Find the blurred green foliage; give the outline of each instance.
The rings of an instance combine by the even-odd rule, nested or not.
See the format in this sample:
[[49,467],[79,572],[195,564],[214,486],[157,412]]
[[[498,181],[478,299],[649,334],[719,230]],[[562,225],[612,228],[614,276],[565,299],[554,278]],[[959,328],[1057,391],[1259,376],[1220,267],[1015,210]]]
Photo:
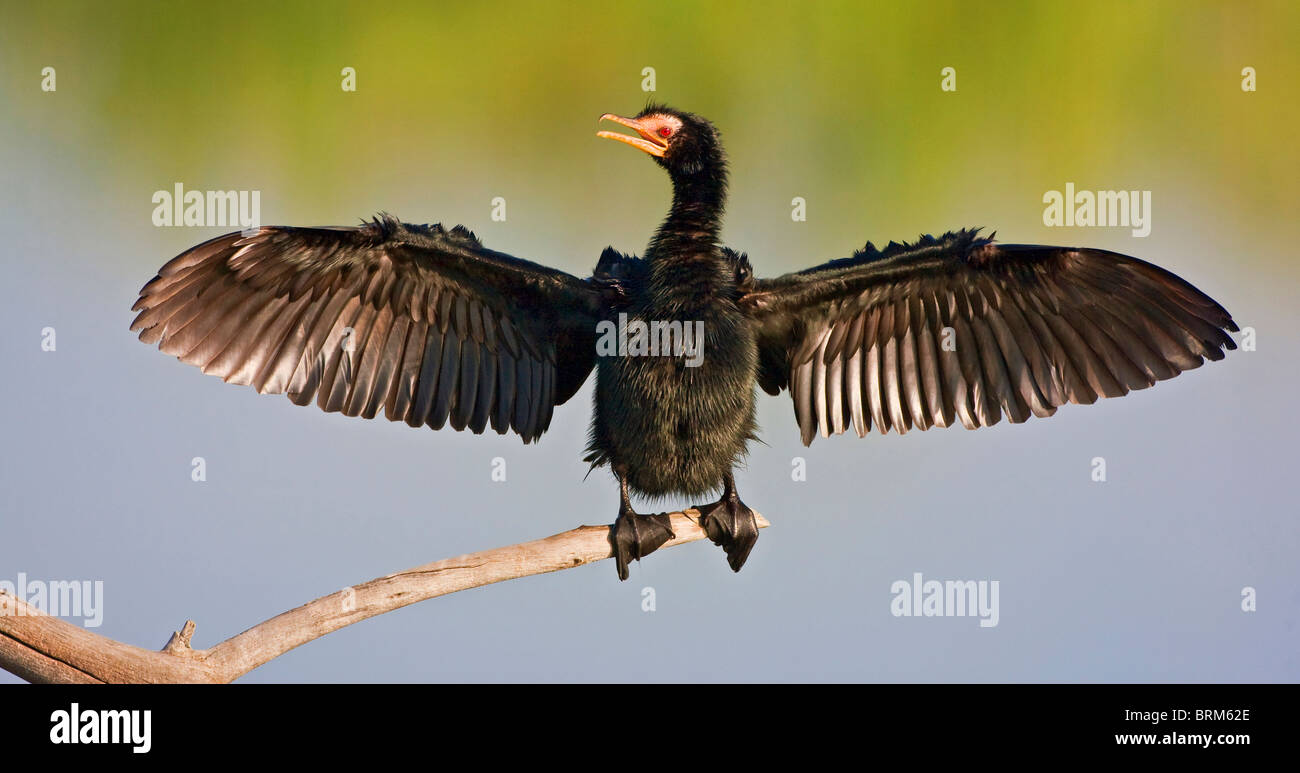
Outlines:
[[[316,1],[279,3],[5,3],[0,36],[2,140],[75,159],[87,183],[131,203],[130,217],[148,218],[148,192],[181,180],[192,188],[260,188],[266,222],[348,222],[385,208],[409,220],[462,220],[500,247],[579,270],[608,242],[639,251],[666,205],[667,180],[642,157],[594,137],[598,114],[639,110],[643,67],[656,67],[656,98],[705,115],[721,127],[731,155],[733,194],[727,233],[768,272],[847,253],[870,237],[878,242],[964,225],[997,226],[1003,238],[1124,243],[1126,231],[1060,236],[1041,227],[1041,193],[1073,181],[1082,188],[1155,189],[1155,228],[1198,221],[1205,210],[1246,230],[1293,222],[1300,167],[1294,136],[1300,113],[1296,87],[1300,4],[1292,2],[958,2],[346,3]],[[497,194],[510,201],[510,228],[488,222],[488,201]],[[799,194],[809,200],[809,222],[792,229],[788,201]],[[58,92],[44,95],[38,85],[42,66],[57,67]],[[958,91],[940,91],[940,69],[956,67]],[[1257,68],[1258,92],[1243,93],[1240,70]],[[339,88],[345,65],[358,70],[356,93]]]

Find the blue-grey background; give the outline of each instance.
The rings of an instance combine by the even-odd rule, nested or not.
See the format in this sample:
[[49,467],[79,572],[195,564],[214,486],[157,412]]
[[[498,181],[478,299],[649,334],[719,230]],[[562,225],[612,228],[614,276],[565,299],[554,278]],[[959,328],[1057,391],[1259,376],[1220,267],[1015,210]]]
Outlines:
[[[0,434],[0,578],[103,580],[106,636],[155,649],[189,617],[201,648],[327,592],[408,567],[613,519],[617,490],[604,470],[582,479],[591,384],[561,408],[541,444],[338,417],[223,383],[140,344],[127,329],[137,291],[169,257],[225,229],[152,227],[150,195],[158,189],[260,189],[264,223],[349,224],[382,208],[411,221],[465,222],[491,247],[586,275],[605,244],[640,252],[668,204],[667,178],[637,152],[594,138],[598,114],[639,109],[643,66],[657,67],[657,97],[715,119],[731,151],[733,192],[724,236],[765,275],[795,270],[862,246],[970,224],[996,228],[1004,241],[1085,244],[1142,256],[1188,278],[1257,330],[1258,346],[1138,393],[1019,425],[799,442],[788,397],[759,399],[764,436],[738,477],[743,498],[772,521],[741,574],[731,573],[720,550],[703,542],[656,553],[619,584],[609,562],[438,598],[338,631],[257,669],[243,681],[1297,681],[1300,586],[1295,474],[1297,339],[1297,8],[1286,3],[934,4],[654,4],[654,11],[594,4],[376,7],[327,3],[277,5],[5,4],[0,33]],[[1144,240],[1124,229],[1043,227],[1041,195],[1069,181],[1081,188],[1152,190],[1154,229]],[[982,629],[974,618],[893,618],[890,583],[913,575],[1000,582],[1000,625]],[[358,92],[340,91],[340,67],[358,68]],[[957,93],[939,91],[943,66],[958,68]],[[808,222],[791,222],[791,197],[808,199]],[[39,90],[43,66],[57,67],[57,92]],[[1242,67],[1258,69],[1258,92],[1240,90]],[[492,197],[508,199],[508,221],[490,221]],[[207,482],[190,481],[191,457],[207,459]],[[1108,482],[1090,481],[1094,456],[1108,460]],[[57,328],[57,352],[40,350],[42,327]],[[1258,589],[1258,612],[1241,611],[1243,587]],[[807,458],[807,482],[790,479],[794,456]],[[506,459],[508,481],[491,482],[492,458]],[[654,587],[657,611],[642,612],[642,588]]]

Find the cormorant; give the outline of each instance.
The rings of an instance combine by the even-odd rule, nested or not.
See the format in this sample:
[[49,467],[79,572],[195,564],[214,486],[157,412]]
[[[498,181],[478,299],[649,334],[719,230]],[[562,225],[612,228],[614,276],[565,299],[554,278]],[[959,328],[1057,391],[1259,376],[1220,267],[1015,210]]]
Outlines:
[[[674,197],[667,217],[639,259],[607,248],[588,280],[485,248],[466,228],[406,224],[386,214],[356,227],[269,227],[217,237],[172,258],[141,291],[132,328],[141,340],[223,379],[349,415],[403,421],[414,427],[515,431],[528,444],[548,429],[554,407],[572,398],[594,367],[597,373],[587,462],[610,466],[620,485],[620,509],[611,533],[618,575],[672,537],[667,516],[635,514],[629,494],[697,496],[722,489],[719,501],[698,507],[709,535],[739,572],[757,538],[755,515],[738,497],[732,470],[756,435],[755,384],[773,396],[788,388],[804,445],[819,434],[919,429],[960,423],[969,429],[1053,414],[1059,406],[1126,394],[1223,356],[1238,328],[1223,307],[1178,276],[1136,258],[1096,249],[999,244],[969,228],[879,250],[870,243],[850,256],[772,279],[755,279],[747,257],[719,243],[728,171],[718,132],[709,120],[664,106],[652,104],[632,118],[602,115],[636,133],[598,132],[648,153],[671,176]],[[618,346],[599,339],[617,325]]]

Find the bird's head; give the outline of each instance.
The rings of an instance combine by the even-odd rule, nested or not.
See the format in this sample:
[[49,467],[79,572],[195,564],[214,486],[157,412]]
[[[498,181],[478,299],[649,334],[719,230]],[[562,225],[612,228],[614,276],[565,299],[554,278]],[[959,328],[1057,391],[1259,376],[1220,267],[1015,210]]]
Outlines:
[[650,155],[675,178],[692,176],[707,172],[719,172],[723,165],[723,154],[717,130],[710,122],[696,115],[660,105],[651,104],[631,119],[609,113],[602,115],[600,120],[612,121],[632,129],[638,136],[612,131],[599,131],[598,136],[623,142],[637,148]]

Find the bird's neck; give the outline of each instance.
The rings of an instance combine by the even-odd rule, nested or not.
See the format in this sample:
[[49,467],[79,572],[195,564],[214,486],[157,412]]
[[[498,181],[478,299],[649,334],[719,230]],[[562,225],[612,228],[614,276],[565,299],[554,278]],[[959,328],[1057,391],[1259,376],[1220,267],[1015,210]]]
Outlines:
[[646,255],[652,266],[684,268],[684,264],[707,263],[722,256],[718,246],[726,192],[726,175],[724,167],[719,166],[674,179],[673,202],[667,217],[650,243]]

